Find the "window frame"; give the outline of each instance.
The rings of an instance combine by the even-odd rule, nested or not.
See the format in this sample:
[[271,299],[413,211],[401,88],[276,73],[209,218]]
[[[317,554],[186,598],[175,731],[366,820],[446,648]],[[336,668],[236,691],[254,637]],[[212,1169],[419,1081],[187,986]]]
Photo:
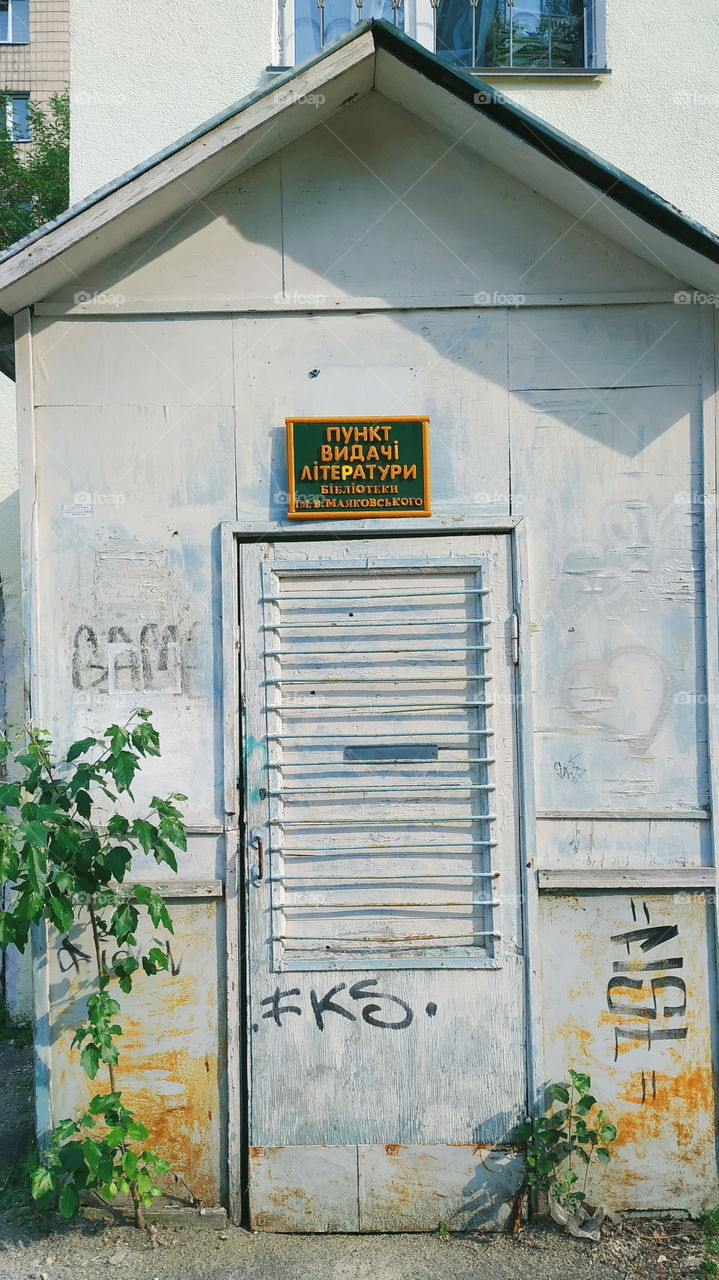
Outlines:
[[[584,62],[581,66],[545,67],[537,66],[491,66],[465,67],[457,65],[458,70],[488,77],[579,77],[606,74],[606,25],[605,0],[584,0],[585,51]],[[296,65],[295,50],[295,0],[277,0],[275,7],[275,51],[276,63],[272,70],[288,69]],[[435,8],[431,0],[404,0],[405,20],[404,32],[432,53],[435,47]]]
[[0,46],[13,45],[26,45],[30,43],[30,0],[26,0],[27,14],[27,31],[25,36],[21,39],[16,37],[14,29],[17,17],[15,12],[18,4],[18,0],[2,0],[2,2],[7,4],[7,20],[8,34],[6,39],[0,38]]
[[10,139],[14,143],[27,143],[31,141],[31,131],[29,115],[29,110],[25,112],[26,133],[19,137],[16,131],[17,125],[14,110],[15,104],[19,101],[26,103],[29,109],[30,96],[29,92],[19,91],[6,91],[5,95],[6,109],[6,125]]

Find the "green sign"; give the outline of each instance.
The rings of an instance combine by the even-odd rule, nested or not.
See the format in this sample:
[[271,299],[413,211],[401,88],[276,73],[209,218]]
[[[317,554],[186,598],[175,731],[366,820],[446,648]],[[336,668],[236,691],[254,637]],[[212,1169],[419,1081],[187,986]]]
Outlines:
[[288,517],[296,519],[329,519],[430,516],[429,453],[429,420],[425,417],[393,418],[286,418],[289,485]]

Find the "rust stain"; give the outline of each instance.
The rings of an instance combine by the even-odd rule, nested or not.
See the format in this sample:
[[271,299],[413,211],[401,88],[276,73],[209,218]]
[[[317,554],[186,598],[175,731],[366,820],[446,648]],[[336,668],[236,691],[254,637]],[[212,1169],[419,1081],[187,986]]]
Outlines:
[[594,1033],[591,1029],[581,1026],[575,1019],[567,1018],[563,1024],[562,1037],[569,1050],[571,1046],[571,1054],[579,1061],[588,1063],[593,1060],[596,1049],[596,1038]]
[[385,1144],[385,1150],[388,1155],[392,1156],[396,1155],[400,1148],[400,1144]]
[[[179,908],[175,914],[175,935],[171,944],[178,967],[176,973],[159,975],[148,983],[138,980],[130,996],[120,996],[122,1033],[117,1081],[125,1102],[134,1108],[150,1132],[150,1145],[169,1160],[197,1198],[208,1206],[220,1204],[220,1133],[213,1120],[221,1109],[217,1041],[217,1014],[214,952],[203,941],[210,917],[205,903]],[[84,1015],[84,999],[92,988],[92,966],[88,964],[75,971],[54,974],[51,990],[53,1034],[53,1104],[67,1114],[94,1094],[109,1087],[105,1073],[92,1083],[84,1077],[69,1040]],[[173,1182],[167,1184],[173,1195],[187,1196]],[[203,990],[203,1002],[198,1005],[196,992]]]
[[628,1109],[623,1108],[617,1119],[618,1141],[641,1146],[651,1141],[661,1141],[664,1147],[668,1142],[681,1153],[683,1159],[690,1158],[706,1140],[705,1130],[711,1128],[715,1102],[713,1074],[710,1066],[693,1065],[673,1076],[656,1072],[656,1098],[651,1105],[642,1106],[637,1095],[637,1085],[635,1080],[627,1082],[619,1096],[623,1102],[631,1104]]

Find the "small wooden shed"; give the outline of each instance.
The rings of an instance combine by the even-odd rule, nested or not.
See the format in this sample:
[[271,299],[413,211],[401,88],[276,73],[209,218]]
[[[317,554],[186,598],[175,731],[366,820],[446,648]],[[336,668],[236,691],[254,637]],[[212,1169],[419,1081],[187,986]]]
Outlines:
[[[505,1222],[520,1171],[511,1128],[571,1066],[585,1071],[620,1129],[615,1158],[596,1193],[615,1208],[697,1211],[719,1197],[715,1145],[716,822],[711,795],[718,746],[715,316],[719,282],[719,242],[624,174],[381,23],[370,24],[181,140],[12,249],[0,263],[0,307],[14,322],[21,468],[29,714],[62,745],[146,704],[162,731],[163,755],[145,775],[146,792],[185,791],[191,841],[176,884],[171,968],[128,1001],[127,1086],[196,1197],[266,1230],[357,1231],[489,1227]],[[84,940],[50,935],[35,958],[39,1134],[85,1096],[68,1048],[83,996]]]

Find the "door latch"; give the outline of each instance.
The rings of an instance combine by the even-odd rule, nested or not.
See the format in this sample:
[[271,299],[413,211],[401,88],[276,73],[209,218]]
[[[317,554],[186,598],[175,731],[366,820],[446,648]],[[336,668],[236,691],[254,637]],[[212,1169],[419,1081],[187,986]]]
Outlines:
[[253,878],[253,882],[257,885],[262,883],[264,879],[264,857],[263,828],[257,827],[252,829],[250,836],[250,844],[257,852],[257,864]]

